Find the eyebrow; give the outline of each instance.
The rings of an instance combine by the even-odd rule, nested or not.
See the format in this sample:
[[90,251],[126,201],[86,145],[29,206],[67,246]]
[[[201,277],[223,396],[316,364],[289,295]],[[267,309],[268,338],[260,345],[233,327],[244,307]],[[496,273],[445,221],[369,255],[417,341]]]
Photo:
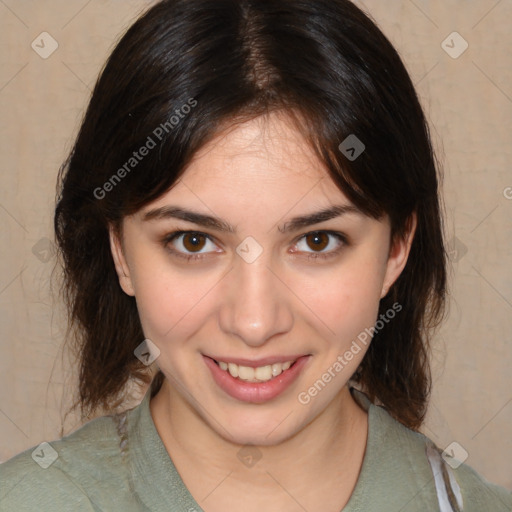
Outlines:
[[[170,206],[165,206],[147,211],[143,216],[143,221],[147,221],[171,219],[179,219],[222,232],[236,233],[236,228],[219,218],[185,209],[180,207]],[[352,205],[335,205],[315,212],[295,217],[286,222],[283,226],[277,229],[282,233],[287,233],[296,231],[302,228],[306,227],[336,218],[349,213],[362,215],[362,211]]]

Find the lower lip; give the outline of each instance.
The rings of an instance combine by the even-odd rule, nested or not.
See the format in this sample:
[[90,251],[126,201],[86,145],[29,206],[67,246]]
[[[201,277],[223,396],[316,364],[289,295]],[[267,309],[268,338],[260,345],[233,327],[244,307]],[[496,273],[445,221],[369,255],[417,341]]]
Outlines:
[[293,382],[298,376],[308,361],[311,356],[305,356],[298,358],[294,365],[277,376],[266,382],[249,382],[236,378],[232,377],[230,373],[221,369],[210,357],[202,356],[206,364],[211,370],[214,380],[222,390],[232,397],[241,401],[258,404],[266,402],[273,399],[285,391]]

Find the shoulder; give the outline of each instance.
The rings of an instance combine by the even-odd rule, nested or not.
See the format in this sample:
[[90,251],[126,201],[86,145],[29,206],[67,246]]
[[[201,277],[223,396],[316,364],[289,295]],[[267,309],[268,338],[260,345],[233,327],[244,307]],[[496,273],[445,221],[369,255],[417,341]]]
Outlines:
[[392,448],[393,458],[393,465],[399,468],[402,473],[409,472],[408,476],[403,478],[415,479],[417,486],[422,486],[422,493],[427,501],[434,500],[439,500],[439,495],[461,494],[464,512],[469,512],[486,510],[512,512],[512,493],[504,488],[493,484],[486,480],[468,465],[446,456],[429,438],[422,434],[411,430],[392,418],[383,408],[376,406],[371,406],[374,418],[378,421],[381,435]]
[[119,416],[105,416],[90,421],[74,432],[58,440],[42,443],[19,454],[0,465],[0,511],[4,512],[12,510],[21,511],[27,510],[54,511],[62,510],[87,511],[97,510],[93,504],[104,501],[102,496],[112,492],[113,484],[120,490],[128,486],[128,471],[124,464],[120,443],[122,439],[119,430]]
[[465,464],[463,464],[453,471],[460,486],[462,494],[468,505],[468,510],[492,510],[508,512],[512,512],[512,492],[502,487],[493,484],[489,482],[476,472],[473,468]]
[[[504,488],[490,483],[467,464],[458,461],[439,448],[427,437],[421,433],[413,432],[400,424],[400,437],[409,439],[409,445],[414,445],[417,460],[413,461],[415,465],[427,464],[433,479],[433,483],[437,485],[438,494],[442,494],[442,490],[446,488],[446,495],[453,494],[460,497],[466,512],[488,510],[508,512],[512,512],[512,493]],[[436,466],[435,460],[439,461]]]

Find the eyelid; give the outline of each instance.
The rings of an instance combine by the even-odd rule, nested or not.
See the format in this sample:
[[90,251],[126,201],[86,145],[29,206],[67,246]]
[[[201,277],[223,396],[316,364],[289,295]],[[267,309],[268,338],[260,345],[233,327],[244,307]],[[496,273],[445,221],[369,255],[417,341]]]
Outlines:
[[322,258],[326,258],[337,255],[341,250],[345,246],[349,245],[346,235],[342,233],[326,229],[322,230],[316,230],[310,231],[298,237],[294,243],[295,245],[302,240],[311,235],[318,234],[325,234],[332,237],[337,238],[339,245],[336,249],[332,249],[327,251],[292,251],[296,254],[302,252],[306,254],[308,258],[315,258],[319,257]]
[[[200,252],[194,253],[183,252],[174,248],[170,249],[171,242],[184,235],[199,235],[204,237],[212,243],[219,246],[214,237],[201,231],[193,230],[176,230],[163,237],[162,243],[172,254],[190,260],[199,260],[208,257],[218,251]],[[343,247],[349,245],[346,235],[342,233],[325,229],[317,229],[305,233],[296,238],[293,244],[295,245],[300,241],[313,234],[325,234],[337,238],[340,243],[339,247],[335,249],[323,252],[309,251],[292,251],[295,257],[300,257],[301,252],[305,254],[308,259],[314,259],[319,258],[326,259],[332,256],[336,256],[340,252]]]
[[310,235],[319,234],[326,234],[337,238],[341,241],[345,243],[349,243],[347,241],[347,236],[342,233],[336,231],[325,229],[315,229],[317,230],[312,230],[305,233],[297,237],[295,243]]
[[195,253],[191,252],[183,252],[172,247],[172,242],[181,237],[185,235],[198,235],[202,236],[208,240],[212,243],[217,246],[219,245],[212,236],[206,233],[200,231],[194,230],[177,230],[163,237],[162,243],[166,249],[174,255],[184,258],[188,260],[194,259],[198,260],[208,256],[218,251],[200,252]]

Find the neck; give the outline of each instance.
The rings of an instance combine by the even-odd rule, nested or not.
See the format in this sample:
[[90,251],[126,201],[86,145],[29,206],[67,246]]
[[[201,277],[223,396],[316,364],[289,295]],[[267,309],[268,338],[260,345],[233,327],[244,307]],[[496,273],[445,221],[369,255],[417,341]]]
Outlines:
[[[344,387],[329,405],[311,422],[296,434],[280,443],[268,446],[242,447],[223,437],[208,425],[181,397],[165,380],[158,394],[151,400],[150,407],[156,428],[181,477],[193,496],[201,498],[208,495],[226,476],[241,489],[245,488],[246,495],[258,496],[260,491],[268,494],[278,481],[282,487],[282,480],[286,480],[286,489],[322,489],[327,481],[337,486],[340,501],[333,510],[340,510],[348,500],[356,484],[364,456],[367,437],[367,415],[354,400],[348,388]],[[196,478],[201,473],[201,479]]]

